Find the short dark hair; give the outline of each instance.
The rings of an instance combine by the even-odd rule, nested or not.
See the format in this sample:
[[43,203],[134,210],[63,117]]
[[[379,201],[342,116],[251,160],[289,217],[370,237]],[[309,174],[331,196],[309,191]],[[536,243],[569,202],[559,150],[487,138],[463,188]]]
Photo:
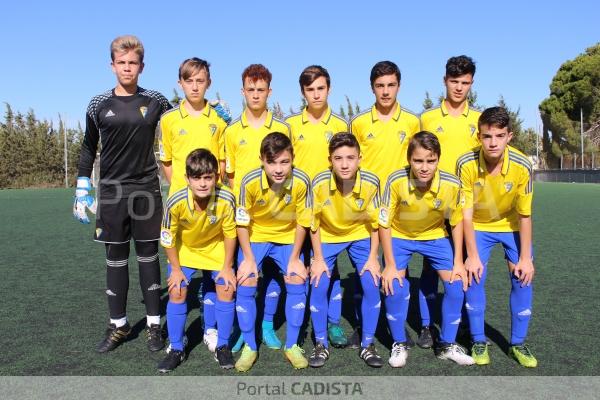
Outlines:
[[340,132],[342,133],[335,134],[330,141],[328,147],[329,155],[332,155],[333,152],[339,148],[346,146],[351,148],[355,148],[360,154],[360,145],[358,141],[354,135],[350,133],[346,132]]
[[289,151],[293,155],[293,149],[292,144],[290,138],[286,134],[279,132],[272,132],[267,135],[261,142],[260,153],[261,158],[265,159],[270,162],[276,158],[280,154],[285,151]]
[[497,106],[485,109],[480,116],[478,122],[478,128],[484,125],[497,127],[501,129],[507,127],[509,132],[512,131],[512,128],[509,114],[505,108]]
[[315,80],[321,77],[325,77],[328,89],[330,86],[330,76],[327,70],[323,67],[319,65],[312,65],[305,68],[300,75],[299,80],[300,88],[302,93],[304,93],[304,86],[308,86],[312,84]]
[[215,156],[207,149],[198,148],[189,153],[186,159],[186,175],[190,178],[197,178],[203,175],[210,174],[218,174],[218,162]]
[[409,143],[407,153],[407,158],[409,161],[414,151],[418,146],[432,152],[440,158],[441,154],[441,147],[438,138],[432,133],[428,131],[420,131],[412,137]]
[[193,74],[197,73],[203,69],[205,69],[207,74],[207,78],[210,79],[210,64],[205,60],[196,57],[192,57],[183,61],[179,68],[179,78],[184,80],[190,78]]
[[371,72],[370,77],[371,87],[373,88],[374,83],[376,79],[382,76],[394,74],[399,82],[401,81],[401,74],[399,69],[397,65],[391,61],[380,61],[373,66]]
[[465,55],[458,56],[452,57],[447,61],[446,66],[446,77],[456,77],[461,76],[467,74],[475,75],[476,69],[475,63],[472,58]]

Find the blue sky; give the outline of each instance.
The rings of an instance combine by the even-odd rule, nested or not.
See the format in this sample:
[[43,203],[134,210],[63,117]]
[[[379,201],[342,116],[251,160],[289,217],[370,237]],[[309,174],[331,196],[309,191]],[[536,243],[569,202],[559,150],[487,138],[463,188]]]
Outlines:
[[520,107],[527,128],[539,126],[538,105],[549,93],[549,84],[560,65],[600,41],[599,3],[579,0],[535,2],[506,0],[493,2],[403,2],[399,1],[361,2],[264,1],[122,2],[36,2],[26,1],[3,3],[3,21],[0,25],[3,54],[0,64],[0,101],[23,113],[32,108],[40,118],[56,120],[59,112],[71,127],[84,120],[85,109],[92,96],[114,86],[115,80],[110,69],[109,43],[115,36],[128,33],[140,36],[146,48],[145,69],[140,79],[141,86],[162,91],[169,99],[177,85],[177,69],[183,59],[194,56],[206,59],[211,63],[212,86],[208,94],[213,99],[217,90],[236,115],[241,111],[241,72],[250,63],[264,63],[273,74],[271,103],[279,102],[285,112],[300,105],[298,75],[305,66],[316,63],[325,66],[333,77],[330,103],[336,113],[346,94],[363,109],[374,102],[369,83],[369,72],[375,62],[387,59],[397,62],[403,75],[399,100],[403,106],[416,112],[421,112],[425,90],[434,98],[443,92],[442,78],[446,60],[453,55],[467,54],[477,61],[475,85],[480,105],[494,105],[502,94],[510,107]]

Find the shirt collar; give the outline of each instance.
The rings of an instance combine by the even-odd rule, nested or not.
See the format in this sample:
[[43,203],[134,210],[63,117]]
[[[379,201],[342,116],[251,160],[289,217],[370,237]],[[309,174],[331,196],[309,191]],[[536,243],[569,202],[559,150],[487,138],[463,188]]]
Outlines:
[[[264,169],[262,167],[261,170],[261,176],[260,180],[261,190],[265,190],[270,188],[269,187],[268,178]],[[293,186],[293,167],[291,173],[290,171],[290,176],[284,181],[283,188],[287,191],[291,191],[291,190]]]
[[[393,114],[392,118],[394,121],[398,121],[400,117],[402,110],[400,104],[396,100],[395,105],[396,108]],[[373,123],[379,120],[378,111],[377,113],[376,105],[374,104],[371,109],[371,113],[372,121]]]
[[[267,128],[271,128],[272,123],[273,119],[273,115],[271,111],[267,110],[267,114],[264,122],[264,126]],[[248,120],[246,114],[246,109],[244,109],[241,116],[240,121],[242,125],[243,129],[249,126]]]
[[[193,192],[188,186],[187,195],[187,202],[188,208],[191,214],[194,215],[195,209]],[[207,210],[211,210],[211,211],[215,210],[217,205],[217,201],[216,194],[217,189],[216,186],[212,193],[209,200]]]
[[[443,99],[440,106],[441,112],[443,116],[447,116],[449,113],[446,104],[446,99]],[[468,101],[465,101],[465,105],[463,110],[462,113],[463,116],[467,117],[469,113],[470,109]]]
[[[441,185],[439,169],[437,169],[432,180],[431,185],[429,191],[438,194],[440,189],[440,185]],[[409,176],[408,183],[409,191],[412,192],[418,189],[414,183],[416,179],[414,175],[412,170],[410,170],[410,174]]]
[[[326,125],[329,121],[331,117],[331,108],[328,106],[321,119],[320,122]],[[305,107],[302,112],[302,123],[304,124],[309,122],[307,107]]]
[[[360,168],[357,172],[357,174],[356,179],[353,188],[353,193],[356,194],[360,194],[361,190],[361,187],[362,181]],[[334,172],[332,171],[331,172],[329,188],[331,192],[337,190],[336,176]]]
[[[504,176],[506,176],[509,170],[510,163],[509,150],[509,146],[507,145],[504,151],[503,159],[503,163],[501,173]],[[479,152],[479,171],[482,172],[486,172],[487,170],[484,156],[483,147],[482,145],[481,148]]]
[[[184,105],[187,99],[183,99],[179,105],[179,111],[182,118],[186,118],[189,114],[189,113]],[[202,115],[209,117],[211,112],[211,107],[206,99],[205,100],[205,106],[202,112]]]

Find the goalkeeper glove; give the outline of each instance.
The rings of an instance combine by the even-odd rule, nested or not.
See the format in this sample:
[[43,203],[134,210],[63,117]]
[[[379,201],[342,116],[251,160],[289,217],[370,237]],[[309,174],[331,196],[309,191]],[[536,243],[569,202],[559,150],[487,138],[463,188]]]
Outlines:
[[85,224],[89,224],[90,221],[86,212],[86,206],[95,215],[97,204],[94,198],[89,193],[91,190],[91,185],[90,178],[86,177],[77,177],[77,185],[73,207],[73,214],[74,218]]
[[228,110],[227,111],[226,105],[219,100],[214,100],[209,102],[209,104],[217,113],[228,125],[231,120],[231,117]]

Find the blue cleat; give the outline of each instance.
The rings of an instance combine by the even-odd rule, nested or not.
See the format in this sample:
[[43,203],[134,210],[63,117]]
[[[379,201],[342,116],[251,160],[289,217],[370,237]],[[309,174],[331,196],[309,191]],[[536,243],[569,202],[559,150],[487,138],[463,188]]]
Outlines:
[[281,349],[282,345],[274,330],[272,321],[266,321],[262,320],[262,341],[268,348],[272,349],[277,350]]

